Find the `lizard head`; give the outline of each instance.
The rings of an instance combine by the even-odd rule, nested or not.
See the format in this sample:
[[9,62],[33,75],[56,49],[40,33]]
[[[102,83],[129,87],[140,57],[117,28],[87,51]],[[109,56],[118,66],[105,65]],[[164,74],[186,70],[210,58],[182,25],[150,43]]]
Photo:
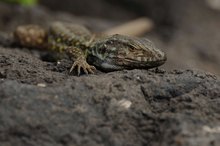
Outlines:
[[102,69],[104,70],[111,71],[125,69],[147,69],[159,66],[165,63],[166,59],[166,57],[165,53],[160,50],[156,48],[152,42],[146,39],[127,36],[121,35],[116,34],[105,38],[100,39],[95,43],[91,53],[95,58],[94,60],[93,58],[94,65],[98,66]]

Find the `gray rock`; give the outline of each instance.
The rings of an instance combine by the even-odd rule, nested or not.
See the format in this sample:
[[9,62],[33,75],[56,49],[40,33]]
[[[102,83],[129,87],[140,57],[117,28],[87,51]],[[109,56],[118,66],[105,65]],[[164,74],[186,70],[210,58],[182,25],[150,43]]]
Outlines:
[[190,70],[166,72],[158,69],[149,71],[145,70],[129,70],[107,73],[98,72],[94,75],[81,75],[80,77],[68,74],[68,68],[72,64],[67,60],[62,60],[60,64],[49,62],[43,62],[38,58],[33,56],[31,51],[18,49],[0,48],[0,71],[1,75],[0,90],[0,145],[9,146],[15,145],[20,146],[30,145],[33,146],[60,146],[64,145],[95,146],[119,146],[163,145],[167,146],[174,145],[218,145],[220,136],[219,124],[220,112],[219,108],[220,102],[220,82],[219,78],[211,74]]

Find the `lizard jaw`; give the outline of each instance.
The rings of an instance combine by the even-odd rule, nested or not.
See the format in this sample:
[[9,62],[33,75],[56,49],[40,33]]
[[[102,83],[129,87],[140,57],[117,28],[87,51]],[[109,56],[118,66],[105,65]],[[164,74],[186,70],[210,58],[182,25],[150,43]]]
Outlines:
[[155,50],[154,56],[146,56],[148,55],[141,56],[135,56],[134,54],[130,56],[120,56],[122,57],[116,56],[109,58],[108,57],[101,61],[101,66],[104,68],[108,69],[108,68],[114,71],[114,70],[131,69],[148,69],[152,68],[157,67],[164,64],[166,62],[167,58],[165,53],[159,50]]
[[128,58],[127,59],[123,58],[119,59],[120,58],[105,58],[105,60],[100,60],[97,62],[92,62],[96,65],[99,66],[102,70],[107,71],[114,71],[126,69],[148,69],[156,67],[161,65],[165,63],[167,59],[165,53],[163,57],[162,55],[160,61],[157,57],[157,59],[152,59],[150,62],[149,58],[141,58],[143,59],[138,58],[134,59]]

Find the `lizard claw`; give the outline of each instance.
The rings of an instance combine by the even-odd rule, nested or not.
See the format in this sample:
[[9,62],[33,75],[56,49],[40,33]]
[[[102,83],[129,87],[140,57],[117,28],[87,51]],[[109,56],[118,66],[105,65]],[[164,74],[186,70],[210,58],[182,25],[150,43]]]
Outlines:
[[81,71],[81,67],[86,74],[92,73],[93,74],[95,73],[93,72],[97,69],[93,66],[89,65],[86,61],[82,60],[76,60],[73,64],[70,70],[70,74],[73,70],[74,69],[75,69],[77,65],[77,72],[79,77]]

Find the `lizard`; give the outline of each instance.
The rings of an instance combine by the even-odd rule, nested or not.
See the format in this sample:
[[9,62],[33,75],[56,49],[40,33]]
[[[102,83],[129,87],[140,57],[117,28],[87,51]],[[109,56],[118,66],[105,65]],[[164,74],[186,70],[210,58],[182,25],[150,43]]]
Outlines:
[[[97,36],[89,31],[86,27],[80,25],[69,23],[59,22],[55,22],[50,24],[49,28],[45,29],[40,26],[36,25],[22,25],[17,27],[13,33],[14,39],[18,42],[23,46],[27,47],[46,48],[50,50],[56,51],[68,54],[73,61],[73,64],[69,71],[72,72],[76,68],[79,76],[82,69],[86,74],[91,73],[93,74],[96,69],[96,67],[106,72],[121,70],[126,69],[148,69],[152,68],[157,67],[165,63],[167,59],[166,54],[155,46],[151,41],[145,38],[141,38],[116,34],[108,36]],[[89,65],[87,61],[91,62]]]

